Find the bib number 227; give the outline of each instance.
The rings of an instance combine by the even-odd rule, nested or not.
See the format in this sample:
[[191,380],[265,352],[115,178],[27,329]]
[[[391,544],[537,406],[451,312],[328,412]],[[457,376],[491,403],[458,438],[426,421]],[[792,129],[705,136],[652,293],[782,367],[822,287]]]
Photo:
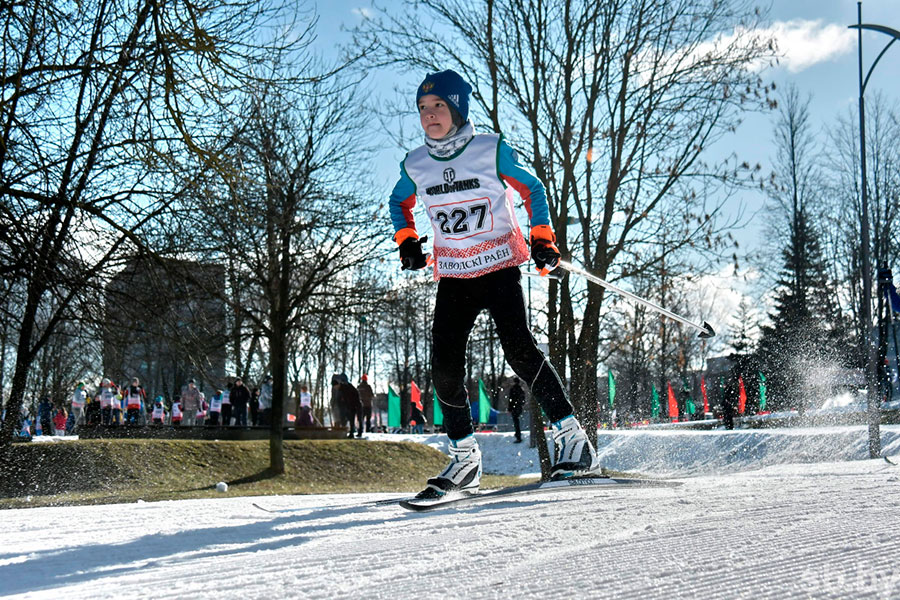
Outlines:
[[480,203],[466,206],[458,206],[454,208],[440,208],[434,212],[434,218],[438,224],[441,231],[447,237],[476,233],[483,230],[488,221],[488,203]]

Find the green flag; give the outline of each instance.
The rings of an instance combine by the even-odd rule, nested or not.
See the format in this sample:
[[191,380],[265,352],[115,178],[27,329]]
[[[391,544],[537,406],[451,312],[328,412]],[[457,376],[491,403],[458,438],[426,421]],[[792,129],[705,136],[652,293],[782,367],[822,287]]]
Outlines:
[[610,411],[614,410],[614,404],[616,392],[616,386],[614,376],[610,370],[608,373],[609,400]]
[[691,393],[691,387],[688,383],[686,379],[682,378],[682,391],[686,397],[685,404],[685,412],[690,415],[694,415],[696,412],[696,406],[693,400]]
[[388,427],[395,428],[401,426],[401,404],[399,395],[394,390],[391,386],[389,386],[388,397]]
[[443,416],[441,407],[436,394],[436,389],[435,391],[433,387],[433,426],[439,426],[443,424]]
[[659,395],[654,383],[653,383],[651,393],[651,414],[652,418],[658,418],[660,413],[661,408],[660,404]]
[[688,396],[686,403],[686,412],[691,415],[694,415],[696,412],[696,407],[693,401],[692,397]]
[[488,395],[485,388],[483,381],[479,379],[479,422],[486,425],[489,421],[491,412],[491,407]]
[[759,375],[759,411],[761,412],[766,410],[766,379],[763,373],[760,370]]

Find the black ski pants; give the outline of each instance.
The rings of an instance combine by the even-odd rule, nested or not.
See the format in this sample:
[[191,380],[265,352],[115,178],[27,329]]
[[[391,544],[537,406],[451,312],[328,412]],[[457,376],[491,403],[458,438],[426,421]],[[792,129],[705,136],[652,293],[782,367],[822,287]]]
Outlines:
[[557,421],[574,413],[558,374],[540,350],[528,326],[527,313],[520,280],[522,275],[517,267],[510,267],[475,278],[468,279],[444,277],[440,279],[437,292],[433,326],[432,378],[444,417],[444,426],[451,441],[461,439],[474,432],[468,396],[465,386],[465,362],[467,342],[477,317],[482,310],[488,310],[493,321],[507,361],[515,373],[530,386],[533,395],[551,421]]

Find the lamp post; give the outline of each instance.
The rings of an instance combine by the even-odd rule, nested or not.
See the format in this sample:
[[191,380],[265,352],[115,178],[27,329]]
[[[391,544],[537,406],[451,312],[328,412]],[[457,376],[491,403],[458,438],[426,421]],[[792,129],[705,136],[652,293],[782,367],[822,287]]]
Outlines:
[[[858,29],[859,112],[861,176],[861,254],[863,277],[863,292],[861,315],[866,354],[867,409],[870,458],[877,458],[881,455],[880,430],[879,386],[877,381],[876,348],[871,342],[870,333],[872,322],[871,304],[872,288],[867,181],[864,92],[874,68],[885,53],[900,37],[900,31],[879,25],[863,24],[861,18],[861,6],[862,2],[858,2],[858,23],[848,27]],[[862,33],[864,29],[880,32],[888,35],[892,38],[879,54],[863,78]]]

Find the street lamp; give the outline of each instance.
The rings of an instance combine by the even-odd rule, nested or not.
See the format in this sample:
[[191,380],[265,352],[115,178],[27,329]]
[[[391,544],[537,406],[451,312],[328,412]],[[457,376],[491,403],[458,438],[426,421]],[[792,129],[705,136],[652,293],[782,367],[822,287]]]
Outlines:
[[[865,89],[873,70],[890,46],[900,38],[900,31],[878,25],[862,24],[861,15],[861,2],[858,2],[858,24],[849,26],[858,30],[859,103],[860,156],[861,162],[861,239],[862,250],[861,254],[863,275],[863,294],[861,312],[866,350],[867,414],[868,418],[869,452],[872,459],[881,455],[880,432],[880,414],[878,386],[877,380],[876,349],[870,341],[872,284],[870,261],[870,245],[867,188],[864,97]],[[862,39],[862,29],[880,32],[888,35],[892,38],[879,54],[869,69],[865,77],[863,76]]]

